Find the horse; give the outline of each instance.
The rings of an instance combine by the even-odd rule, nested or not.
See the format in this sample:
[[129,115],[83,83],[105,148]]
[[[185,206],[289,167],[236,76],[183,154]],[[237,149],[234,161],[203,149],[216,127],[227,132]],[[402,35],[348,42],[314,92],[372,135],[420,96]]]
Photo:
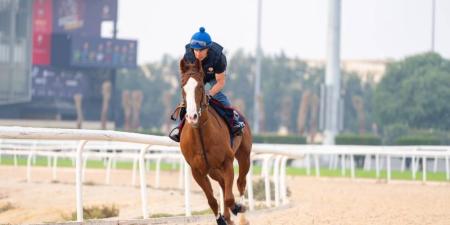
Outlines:
[[[249,171],[251,162],[250,157],[252,145],[252,137],[250,127],[247,121],[241,136],[234,137],[232,145],[231,142],[228,128],[226,123],[212,107],[209,107],[208,100],[203,82],[205,74],[202,68],[201,63],[198,59],[194,63],[181,59],[180,64],[182,94],[186,107],[185,124],[181,134],[180,145],[181,151],[186,161],[190,166],[193,177],[205,194],[209,205],[216,217],[216,221],[218,225],[229,225],[234,224],[230,217],[230,211],[235,215],[241,213],[240,224],[249,224],[244,215],[247,208],[243,205],[235,202],[235,200],[232,189],[234,181],[234,173],[233,164],[235,157],[239,166],[239,173],[237,181],[237,187],[242,201],[247,183],[246,176]],[[218,182],[223,192],[224,208],[224,216],[218,212],[218,204],[213,194],[213,190],[208,175],[214,180]]]

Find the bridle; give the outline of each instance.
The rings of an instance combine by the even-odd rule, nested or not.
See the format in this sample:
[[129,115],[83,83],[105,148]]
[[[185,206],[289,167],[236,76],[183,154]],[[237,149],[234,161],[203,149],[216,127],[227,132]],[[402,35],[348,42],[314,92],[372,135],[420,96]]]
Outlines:
[[[198,118],[199,118],[197,126],[192,126],[192,128],[196,129],[198,128],[199,133],[199,137],[201,145],[201,150],[203,158],[205,161],[205,162],[207,169],[210,168],[209,162],[208,162],[206,153],[204,141],[203,137],[202,126],[203,124],[200,123],[200,119],[202,112],[208,110],[208,107],[209,105],[207,97],[205,93],[204,85],[203,84],[202,96],[202,100],[201,100],[199,109],[197,111]],[[186,75],[189,77],[193,77],[191,78],[196,79],[192,76],[198,74],[195,72],[186,73]],[[186,100],[184,98],[185,105],[187,106]],[[200,80],[200,82],[203,82],[203,80]]]
[[[205,93],[205,90],[203,85],[202,95],[202,99],[200,103],[200,107],[198,107],[197,112],[198,117],[200,118],[202,113],[202,112],[207,110],[209,105],[207,97]],[[193,75],[197,75],[199,73],[195,72],[189,72],[191,73],[186,73],[186,76],[191,77],[193,77]],[[184,104],[187,105],[185,98],[184,100]],[[202,82],[204,81],[199,81]],[[196,128],[198,127],[193,127]]]

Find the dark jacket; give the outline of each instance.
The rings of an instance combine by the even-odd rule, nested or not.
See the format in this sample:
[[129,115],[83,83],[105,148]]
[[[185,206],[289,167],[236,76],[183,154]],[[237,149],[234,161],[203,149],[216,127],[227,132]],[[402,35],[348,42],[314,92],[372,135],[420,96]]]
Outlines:
[[[226,69],[227,65],[227,61],[225,56],[222,51],[223,47],[216,43],[212,42],[209,48],[208,53],[206,58],[202,60],[202,65],[204,73],[205,71],[205,76],[204,83],[207,83],[211,81],[216,79],[215,74],[223,73]],[[195,61],[195,57],[194,53],[189,44],[185,46],[186,51],[183,59],[193,62]]]

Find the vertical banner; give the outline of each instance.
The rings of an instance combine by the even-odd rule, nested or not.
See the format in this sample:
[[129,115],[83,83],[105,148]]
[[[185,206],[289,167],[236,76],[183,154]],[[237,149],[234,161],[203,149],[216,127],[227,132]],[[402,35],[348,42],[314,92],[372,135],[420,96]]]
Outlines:
[[53,18],[52,9],[52,0],[37,0],[33,2],[33,21],[32,25],[33,35],[32,63],[35,65],[49,65],[51,57],[51,44],[52,22],[52,16]]

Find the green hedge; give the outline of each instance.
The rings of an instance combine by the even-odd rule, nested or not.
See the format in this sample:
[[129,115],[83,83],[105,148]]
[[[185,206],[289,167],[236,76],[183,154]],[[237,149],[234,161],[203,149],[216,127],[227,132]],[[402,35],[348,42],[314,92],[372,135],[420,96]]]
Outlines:
[[269,135],[265,134],[267,135],[253,135],[253,142],[256,143],[269,143],[288,144],[306,144],[306,138],[302,136],[297,136],[291,135],[285,136],[273,135]]
[[381,145],[381,138],[378,137],[373,135],[365,134],[367,135],[347,134],[340,134],[342,135],[337,135],[335,138],[335,144],[338,145]]
[[408,136],[403,136],[397,139],[395,143],[397,145],[440,145],[441,143],[441,141],[439,137],[431,136],[422,136],[410,135],[406,135]]

